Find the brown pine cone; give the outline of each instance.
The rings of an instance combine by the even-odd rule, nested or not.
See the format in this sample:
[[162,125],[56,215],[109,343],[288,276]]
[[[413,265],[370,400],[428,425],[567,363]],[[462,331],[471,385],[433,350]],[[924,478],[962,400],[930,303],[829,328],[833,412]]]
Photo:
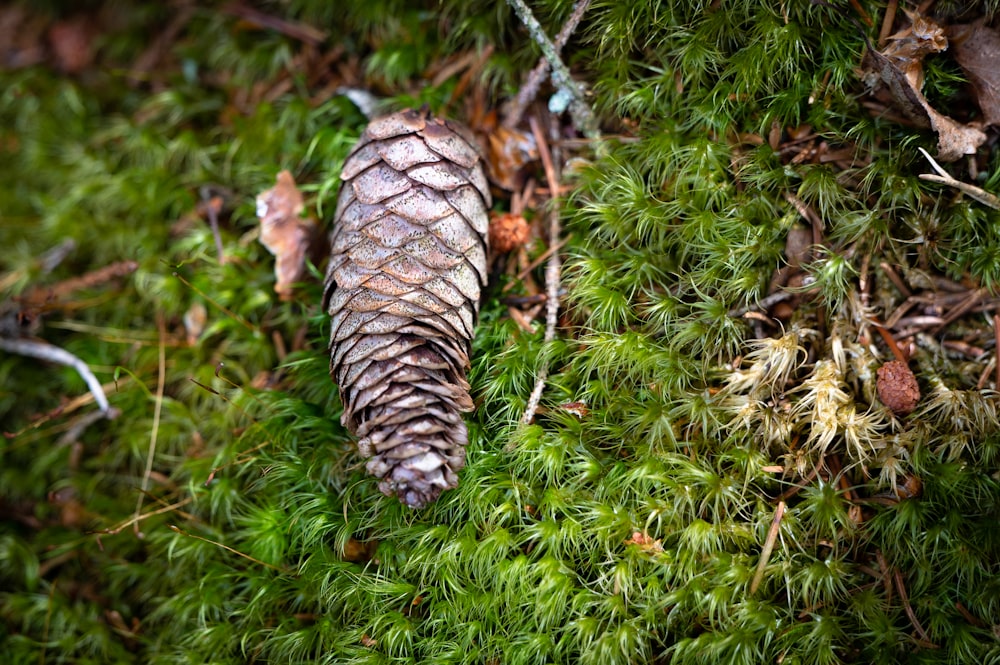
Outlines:
[[344,408],[342,423],[359,437],[358,446],[369,472],[380,479],[379,490],[419,509],[458,483],[457,472],[464,465],[467,430],[460,413],[473,410],[466,374],[481,290],[487,282],[488,210],[491,198],[478,151],[458,126],[417,111],[407,110],[371,121],[346,160],[332,234],[332,254],[325,281],[324,304],[331,318],[331,376],[338,383]]

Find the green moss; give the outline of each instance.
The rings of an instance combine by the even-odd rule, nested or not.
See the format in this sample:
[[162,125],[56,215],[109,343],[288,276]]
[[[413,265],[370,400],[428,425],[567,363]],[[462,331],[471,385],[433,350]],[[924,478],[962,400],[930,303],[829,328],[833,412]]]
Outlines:
[[[273,295],[272,258],[255,240],[254,196],[290,168],[321,220],[332,217],[341,163],[365,120],[355,106],[310,79],[302,44],[209,7],[197,10],[157,70],[135,86],[128,69],[169,17],[160,10],[115,2],[117,25],[100,39],[99,65],[74,78],[39,67],[0,73],[0,258],[4,303],[24,291],[129,258],[139,264],[134,275],[73,295],[74,308],[47,313],[37,334],[87,359],[123,416],[91,425],[68,444],[59,438],[86,410],[40,416],[87,389],[73,371],[0,355],[0,420],[13,437],[0,442],[0,649],[11,662],[671,663],[1000,663],[993,623],[1000,614],[1000,437],[995,394],[975,387],[985,360],[963,364],[930,342],[914,358],[925,400],[907,420],[894,419],[874,398],[875,352],[860,339],[859,275],[884,283],[883,261],[914,277],[938,273],[993,289],[998,281],[998,213],[916,177],[927,169],[915,149],[935,137],[867,113],[855,72],[865,43],[848,10],[798,1],[781,4],[595,0],[563,55],[589,87],[607,128],[634,128],[574,174],[564,219],[568,325],[552,344],[512,322],[495,285],[484,300],[470,376],[478,409],[469,419],[471,443],[460,486],[418,513],[378,494],[341,425],[338,391],[328,378],[317,266],[292,304]],[[431,86],[427,67],[447,57],[495,47],[474,81],[493,106],[512,95],[538,55],[505,3],[299,1],[261,4],[263,10],[325,30],[361,83],[397,104],[424,103],[462,117],[457,76]],[[760,341],[742,312],[768,294],[799,214],[793,198],[823,218],[825,248],[807,260],[800,304],[783,333]],[[772,127],[789,133],[804,124],[831,148],[853,148],[852,164],[799,163],[767,143]],[[224,195],[221,262],[208,223],[191,215],[207,184]],[[540,414],[531,426],[518,425],[543,359],[552,367]],[[928,71],[932,97],[945,103],[962,86],[950,64],[935,63]],[[574,3],[540,1],[534,11],[552,35]],[[208,311],[205,330],[189,345],[183,317],[197,303]],[[38,257],[67,238],[77,246],[48,274]],[[911,476],[923,480],[923,494],[896,501],[890,489]],[[900,294],[879,286],[871,304],[891,313]],[[785,507],[768,560],[760,559],[780,499]],[[1000,171],[995,155],[981,185],[995,191]],[[155,432],[156,446],[146,493],[140,492]],[[967,333],[980,344],[984,326],[966,321]],[[822,456],[840,465],[816,474]],[[879,25],[881,5],[863,3]],[[582,416],[564,407],[583,401]]]

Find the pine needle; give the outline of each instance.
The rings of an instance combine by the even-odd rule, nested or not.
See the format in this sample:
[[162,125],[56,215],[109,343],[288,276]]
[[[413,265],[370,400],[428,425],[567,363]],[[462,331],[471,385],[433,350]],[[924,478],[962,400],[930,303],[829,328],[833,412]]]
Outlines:
[[760,559],[750,586],[749,592],[751,595],[755,593],[761,582],[767,565],[780,531],[780,525],[786,505],[784,501],[780,500],[777,505],[772,523],[763,546]]
[[139,530],[139,521],[144,497],[148,489],[154,459],[156,451],[159,427],[166,379],[165,346],[165,339],[166,335],[165,324],[162,315],[158,315],[157,322],[159,333],[158,358],[158,377],[157,388],[155,396],[152,428],[146,463],[141,485],[141,490],[138,497],[134,514],[134,530],[137,537],[143,538],[144,534]]

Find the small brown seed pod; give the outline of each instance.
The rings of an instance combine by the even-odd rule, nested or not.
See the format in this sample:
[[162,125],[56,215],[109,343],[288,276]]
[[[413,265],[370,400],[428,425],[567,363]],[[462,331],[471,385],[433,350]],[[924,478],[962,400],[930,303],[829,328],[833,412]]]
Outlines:
[[331,234],[332,254],[325,280],[324,305],[331,317],[330,374],[339,385],[344,410],[341,422],[359,437],[358,446],[383,494],[397,496],[407,506],[421,508],[458,483],[457,472],[464,465],[467,430],[460,414],[474,409],[466,376],[481,290],[487,283],[488,215],[491,197],[479,154],[461,127],[417,111],[407,110],[371,121],[347,158],[341,176],[343,181]]
[[897,415],[907,415],[915,409],[920,397],[919,387],[916,378],[905,362],[894,360],[886,363],[877,370],[877,378],[876,385],[879,399]]

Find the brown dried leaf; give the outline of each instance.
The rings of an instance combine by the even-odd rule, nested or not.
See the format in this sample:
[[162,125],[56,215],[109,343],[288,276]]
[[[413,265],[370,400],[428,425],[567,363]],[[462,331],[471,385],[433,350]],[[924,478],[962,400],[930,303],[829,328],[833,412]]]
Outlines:
[[523,181],[522,173],[526,166],[539,159],[538,148],[532,133],[498,126],[488,137],[487,156],[486,164],[490,179],[500,187],[508,191],[518,189]]
[[994,28],[987,27],[983,19],[972,24],[950,26],[949,31],[955,59],[969,78],[977,97],[978,104],[982,112],[984,125],[1000,125],[1000,32]]
[[285,170],[278,174],[275,187],[259,194],[257,198],[257,214],[261,222],[260,242],[276,257],[275,271],[276,279],[275,290],[283,301],[292,299],[293,285],[302,279],[305,271],[305,259],[316,236],[317,226],[314,219],[299,217],[304,208],[303,197],[289,171]]
[[361,563],[371,560],[374,555],[378,545],[378,540],[360,541],[350,537],[344,546],[342,558],[346,561]]
[[186,340],[189,346],[194,346],[197,342],[204,330],[207,322],[207,310],[203,304],[199,302],[195,302],[191,306],[184,314],[183,319],[186,335]]
[[57,21],[49,28],[48,36],[56,66],[65,72],[72,74],[80,72],[93,63],[95,56],[93,47],[95,30],[87,17],[82,15],[66,20]]
[[881,53],[870,49],[866,55],[862,77],[871,87],[884,86],[888,91],[894,103],[918,126],[932,128],[938,135],[938,159],[947,162],[955,161],[964,155],[973,154],[986,139],[986,135],[979,127],[960,123],[936,111],[921,93],[923,79],[922,62],[926,55],[944,50],[949,46],[943,29],[935,22],[914,12],[906,12],[911,20],[911,26],[891,37],[894,41]]
[[904,10],[912,22],[909,26],[888,38],[891,42],[883,52],[904,75],[912,87],[916,90],[922,89],[923,81],[922,63],[925,56],[948,49],[948,40],[942,27],[932,20],[917,13]]

